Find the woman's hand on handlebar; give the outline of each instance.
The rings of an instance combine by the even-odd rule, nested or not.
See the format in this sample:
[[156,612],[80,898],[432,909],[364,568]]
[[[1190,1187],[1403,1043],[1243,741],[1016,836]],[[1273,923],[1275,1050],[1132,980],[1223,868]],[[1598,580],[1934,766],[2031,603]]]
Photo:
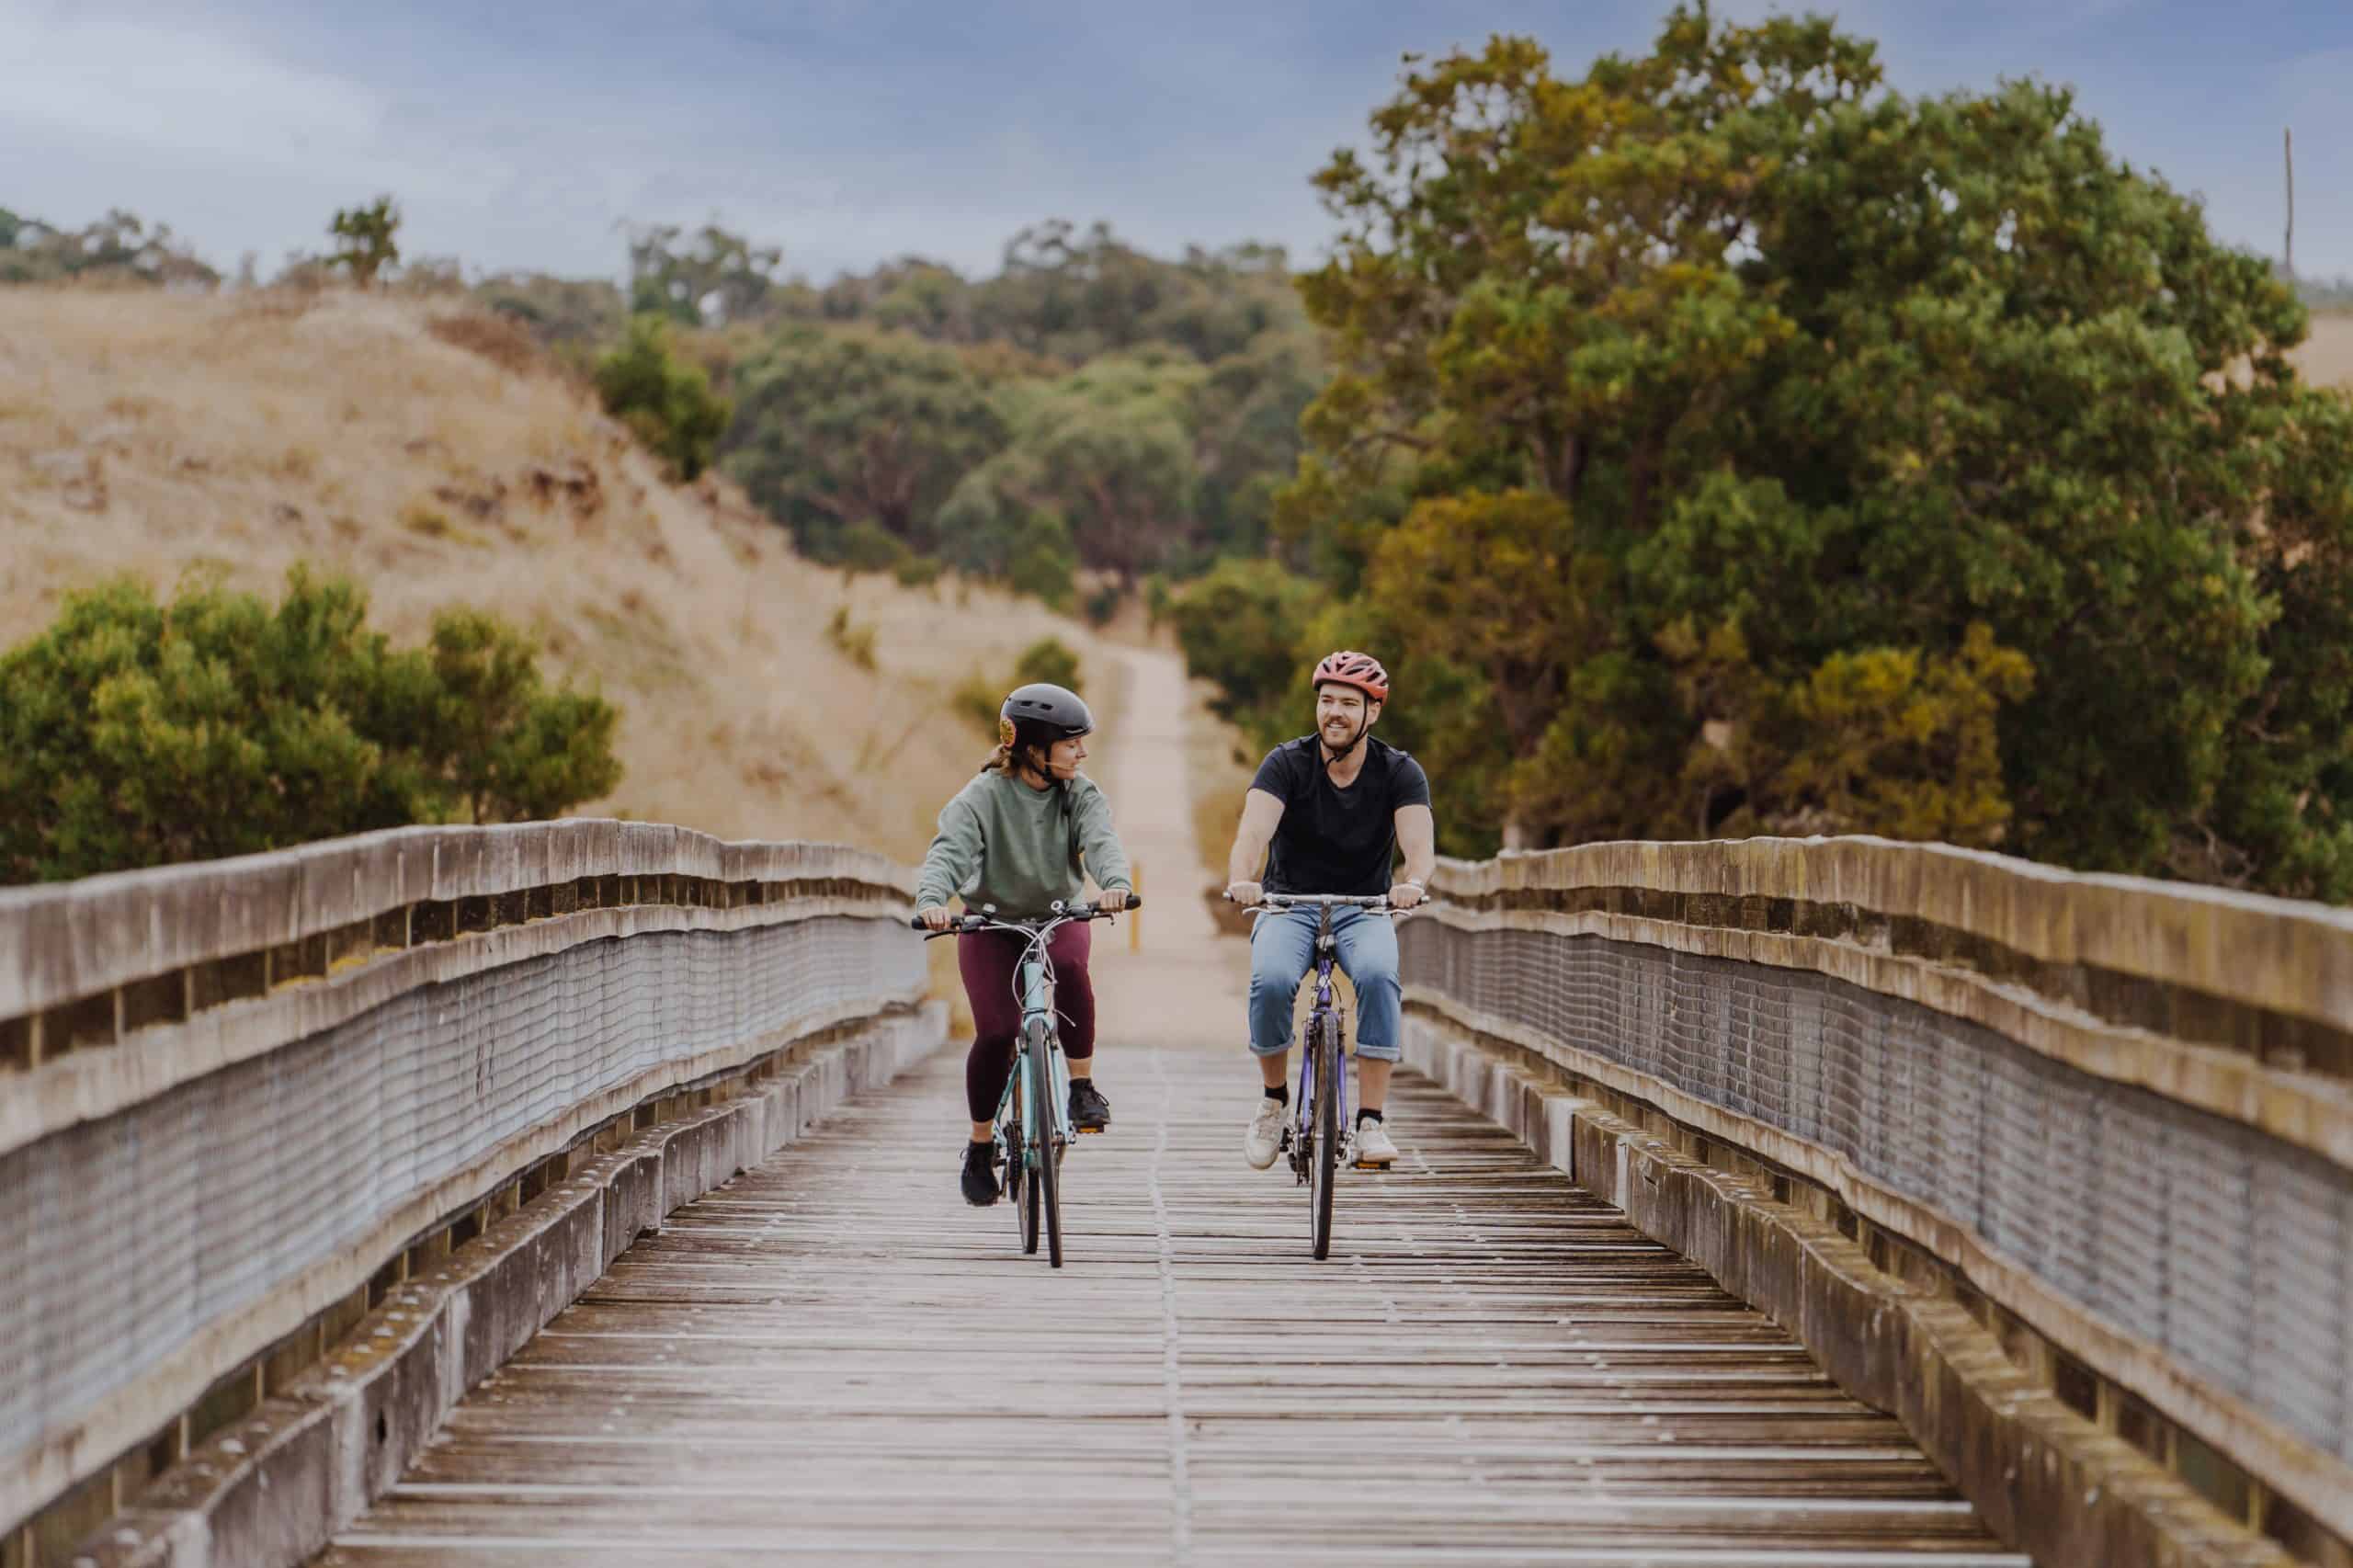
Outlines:
[[1237,881],[1229,885],[1224,895],[1228,900],[1245,906],[1254,906],[1259,903],[1263,892],[1262,884],[1255,881]]
[[956,921],[956,915],[944,905],[937,905],[919,911],[918,917],[926,928],[933,932],[945,932]]
[[1131,895],[1129,890],[1120,888],[1100,889],[1096,903],[1097,910],[1103,913],[1117,913],[1128,908]]

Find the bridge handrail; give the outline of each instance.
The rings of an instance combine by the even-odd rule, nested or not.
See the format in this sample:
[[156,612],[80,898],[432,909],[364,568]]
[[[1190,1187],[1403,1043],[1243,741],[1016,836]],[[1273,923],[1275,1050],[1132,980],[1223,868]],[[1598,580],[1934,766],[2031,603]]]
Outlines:
[[[0,1246],[0,1531],[124,1474],[161,1425],[266,1377],[255,1360],[382,1295],[382,1271],[434,1234],[447,1239],[580,1153],[701,1107],[713,1086],[820,1049],[892,1065],[937,1023],[915,1019],[926,985],[922,951],[898,927],[914,894],[914,870],[854,846],[802,843],[733,843],[663,824],[573,820],[508,826],[404,828],[232,859],[0,891],[0,1189],[11,1196]],[[749,1158],[797,1131],[778,1118],[813,1112],[850,1086],[831,1068],[822,1086],[737,1119]]]
[[2202,992],[2252,1007],[2345,1028],[2353,1028],[2353,910],[2217,887],[2115,874],[2077,872],[1986,851],[1852,835],[1686,842],[1602,842],[1548,851],[1507,851],[1483,862],[1441,858],[1431,892],[1474,903],[1520,892],[1642,888],[1687,896],[1794,901],[1818,906],[1849,905],[1888,919],[1912,918],[2049,964],[2087,966]]
[[2064,869],[1980,851],[1858,836],[1668,843],[1608,842],[1471,861],[1441,858],[1430,891],[1472,912],[1538,907],[1596,930],[1644,921],[1711,934],[1686,950],[1724,951],[1727,940],[1763,961],[1806,966],[1981,1022],[2091,1074],[2126,1083],[2254,1127],[2353,1169],[2353,911],[2224,889]]
[[551,890],[594,878],[675,875],[744,886],[835,880],[912,896],[915,872],[870,851],[840,844],[733,841],[668,824],[606,819],[564,819],[516,824],[394,828],[249,856],[108,874],[69,882],[0,889],[0,1020],[20,1020],[178,969],[297,946],[408,908]]

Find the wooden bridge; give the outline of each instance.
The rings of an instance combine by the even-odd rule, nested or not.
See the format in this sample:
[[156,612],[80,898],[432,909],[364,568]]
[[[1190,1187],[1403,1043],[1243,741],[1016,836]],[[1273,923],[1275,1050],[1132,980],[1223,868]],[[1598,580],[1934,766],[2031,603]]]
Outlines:
[[[185,949],[25,934],[60,903],[0,905],[24,959],[1,975],[1,1167],[52,1236],[135,1229],[122,1162],[132,1131],[163,1161],[233,1151],[250,1189],[197,1172],[185,1248],[151,1222],[118,1267],[11,1231],[0,1312],[7,1563],[590,1564],[834,1561],[1942,1565],[2346,1562],[2329,1509],[2352,1392],[2325,1383],[2345,1304],[2302,1295],[2302,1326],[2250,1286],[2255,1353],[2320,1371],[2234,1383],[2198,1358],[2235,1304],[2160,1280],[2171,1317],[2147,1332],[2032,1223],[2094,1212],[2068,1167],[1990,1176],[2052,1145],[2034,1109],[2077,1092],[2094,1037],[2149,1040],[2130,1092],[2235,1128],[2237,1224],[2276,1231],[2276,1187],[2341,1226],[2246,1258],[2258,1269],[2353,1268],[2352,1125],[2325,1071],[2329,1027],[2256,991],[2222,1022],[2116,1020],[2148,997],[2120,977],[2063,1008],[2029,1004],[2046,941],[2018,917],[1928,939],[1879,860],[1813,861],[1799,893],[1690,885],[1671,858],[1593,873],[1450,867],[1448,912],[1407,943],[1413,1041],[1392,1115],[1404,1157],[1390,1173],[1343,1173],[1332,1259],[1310,1259],[1305,1190],[1240,1155],[1256,1085],[1241,1043],[1247,950],[1164,875],[1139,929],[1097,928],[1101,1079],[1116,1119],[1065,1166],[1067,1268],[1019,1255],[1010,1210],[972,1210],[956,1195],[962,1076],[891,924],[904,905],[884,869],[831,852],[656,847],[631,836],[592,850],[522,839],[524,863],[390,858],[309,872],[223,915],[226,870],[144,890],[145,933],[178,931],[200,909],[252,928]],[[1107,786],[1147,868],[1189,863],[1174,665],[1142,657]],[[71,1303],[166,1252],[183,1296],[220,1305],[206,1324],[142,1286],[76,1329]],[[2283,961],[2333,964],[2333,916],[2272,928]],[[217,1084],[209,1131],[141,1121],[144,1109]],[[355,1109],[331,1068],[369,1050],[380,1101]],[[2075,903],[2076,966],[2118,973]],[[2203,1121],[2158,1132],[2175,1161],[2195,1161]],[[2295,1033],[2306,1058],[2281,1068],[2268,1029]],[[2213,1028],[2255,1031],[2234,1062]],[[2225,950],[2176,964],[2245,966]]]

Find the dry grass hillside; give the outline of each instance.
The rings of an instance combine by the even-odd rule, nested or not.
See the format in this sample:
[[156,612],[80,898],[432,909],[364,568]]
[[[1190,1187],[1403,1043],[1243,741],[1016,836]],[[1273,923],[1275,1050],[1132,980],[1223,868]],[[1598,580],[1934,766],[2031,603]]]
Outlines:
[[2339,313],[2313,314],[2311,337],[2293,356],[2305,378],[2315,383],[2353,386],[2353,314]]
[[[553,669],[597,686],[624,710],[619,746],[628,773],[616,795],[585,810],[686,824],[731,837],[821,837],[864,843],[906,858],[920,853],[938,801],[976,766],[987,741],[948,707],[948,693],[972,672],[1006,673],[1021,647],[1051,632],[1080,651],[1096,696],[1117,673],[1104,645],[1032,602],[945,582],[936,593],[870,577],[855,585],[793,555],[784,536],[722,483],[674,487],[577,386],[542,367],[500,324],[415,302],[348,294],[212,296],[0,289],[0,646],[37,632],[70,590],[128,570],[167,590],[188,569],[216,563],[233,585],[274,593],[290,564],[306,560],[357,578],[371,594],[375,624],[412,642],[448,603],[481,604],[539,630]],[[828,631],[847,605],[849,636]],[[870,628],[871,668],[856,654]]]

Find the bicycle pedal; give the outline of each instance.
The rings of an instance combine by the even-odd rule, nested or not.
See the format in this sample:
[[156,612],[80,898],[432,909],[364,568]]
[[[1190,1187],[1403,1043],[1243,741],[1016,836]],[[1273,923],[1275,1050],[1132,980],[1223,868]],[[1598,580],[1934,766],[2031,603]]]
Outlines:
[[1080,1127],[1075,1130],[1081,1135],[1098,1135],[1108,1131],[1108,1124],[1103,1127]]
[[1351,1168],[1367,1171],[1386,1171],[1392,1168],[1392,1161],[1384,1161],[1356,1160],[1351,1162]]

